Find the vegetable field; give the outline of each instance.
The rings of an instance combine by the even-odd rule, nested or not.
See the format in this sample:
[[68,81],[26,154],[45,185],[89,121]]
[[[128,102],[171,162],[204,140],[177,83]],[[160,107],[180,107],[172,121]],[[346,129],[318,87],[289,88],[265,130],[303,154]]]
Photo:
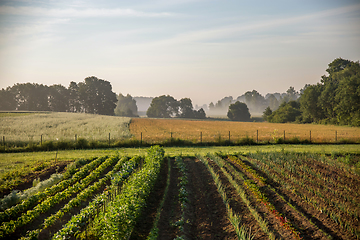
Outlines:
[[1,199],[2,209],[0,213],[0,239],[7,239],[360,239],[360,180],[358,167],[348,167],[360,165],[360,156],[355,154],[350,155],[289,152],[283,151],[236,153],[219,152],[206,154],[169,156],[160,146],[153,146],[143,155],[117,155],[94,157],[78,160],[68,165],[64,171],[21,192],[14,192]]

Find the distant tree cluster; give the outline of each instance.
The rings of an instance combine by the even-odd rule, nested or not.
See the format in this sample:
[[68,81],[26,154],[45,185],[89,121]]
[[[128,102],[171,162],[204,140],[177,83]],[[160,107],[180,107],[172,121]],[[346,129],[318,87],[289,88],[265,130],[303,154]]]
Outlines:
[[248,108],[246,104],[238,101],[233,104],[230,105],[229,108],[227,115],[230,120],[237,121],[249,121],[251,116]]
[[35,83],[19,83],[5,89],[0,90],[0,110],[42,111],[71,112],[80,112],[107,115],[113,115],[117,100],[116,95],[112,90],[111,83],[93,76],[85,78],[84,82],[77,83],[75,82],[71,82],[68,88],[61,85],[54,85],[48,86]]
[[153,99],[146,113],[148,117],[159,118],[169,118],[173,117],[186,118],[202,119],[206,118],[205,111],[201,108],[198,110],[194,110],[193,107],[192,102],[190,98],[182,98],[179,102],[171,96],[167,95],[162,95]]
[[292,101],[282,104],[277,110],[273,112],[268,107],[264,113],[264,119],[270,122],[295,122],[309,123],[313,122],[320,123],[325,123],[345,125],[360,126],[360,63],[338,58],[329,64],[327,70],[328,76],[325,75],[321,77],[321,82],[315,85],[306,85],[303,90],[300,98],[296,101]]
[[254,114],[261,114],[268,106],[273,111],[279,108],[282,103],[286,103],[290,101],[295,101],[300,97],[300,93],[295,90],[294,87],[290,86],[286,93],[268,93],[265,97],[255,90],[246,92],[240,96],[235,99],[231,96],[225,97],[223,99],[219,100],[215,104],[211,102],[209,105],[209,113],[213,115],[225,115],[228,110],[230,105],[238,101],[246,104],[250,112]]
[[135,99],[133,99],[131,95],[127,94],[127,96],[125,96],[121,94],[118,95],[118,100],[117,105],[114,111],[115,111],[115,115],[119,116],[134,117],[138,117],[138,109],[137,104]]

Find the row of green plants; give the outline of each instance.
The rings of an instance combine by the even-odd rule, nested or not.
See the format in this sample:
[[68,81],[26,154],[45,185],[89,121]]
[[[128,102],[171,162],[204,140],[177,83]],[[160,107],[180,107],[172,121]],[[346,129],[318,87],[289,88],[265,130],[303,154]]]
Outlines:
[[42,214],[50,210],[54,206],[60,202],[70,198],[75,194],[76,194],[84,189],[90,184],[97,179],[98,179],[101,174],[111,165],[112,159],[106,158],[104,157],[102,161],[104,162],[98,167],[92,171],[84,178],[80,181],[76,182],[74,185],[67,187],[63,192],[59,192],[52,196],[47,198],[37,205],[32,209],[23,214],[15,220],[11,220],[8,222],[3,222],[0,228],[0,238],[3,238],[15,232],[18,228],[30,223],[37,218]]
[[[263,218],[259,212],[252,204],[244,188],[241,186],[244,186],[237,183],[239,182],[243,182],[245,181],[244,176],[240,173],[239,173],[230,165],[226,164],[226,162],[220,157],[211,154],[207,154],[207,158],[208,158],[215,162],[219,167],[223,174],[224,174],[235,189],[241,199],[245,204],[252,215],[258,223],[263,232],[267,234],[270,240],[271,239],[275,239],[275,234],[269,229],[269,225],[268,221]],[[234,179],[234,176],[236,176],[236,179]]]
[[[10,141],[0,145],[0,153],[26,152],[45,151],[67,150],[72,149],[96,149],[109,148],[132,147],[140,147],[138,146],[149,147],[155,145],[155,144],[167,147],[176,146],[192,146],[232,146],[255,145],[284,144],[316,144],[315,142],[311,142],[307,139],[303,140],[296,137],[284,140],[281,138],[271,140],[259,141],[253,138],[248,136],[232,141],[227,140],[220,137],[212,141],[201,141],[201,142],[177,138],[173,138],[157,141],[146,141],[133,138],[107,141],[103,140],[88,140],[84,138],[78,138],[76,141],[72,140],[45,141],[41,143],[16,141],[10,142]],[[359,143],[359,140],[340,139],[335,144],[354,144]],[[328,144],[334,144],[332,142]]]
[[168,159],[168,169],[167,176],[166,185],[162,199],[159,206],[157,210],[156,216],[154,221],[153,226],[147,238],[147,240],[157,240],[159,235],[159,230],[158,225],[160,218],[162,209],[164,205],[168,192],[170,183],[171,171],[171,161],[169,157]]
[[128,160],[128,158],[124,157],[119,160],[119,157],[111,157],[108,162],[108,166],[111,166],[115,164],[114,168],[110,171],[103,177],[92,184],[78,194],[65,205],[61,209],[44,220],[42,224],[36,229],[26,233],[26,237],[21,239],[38,239],[39,235],[41,231],[49,228],[52,226],[67,213],[68,213],[76,207],[87,202],[87,200],[93,197],[95,193],[105,187],[106,184],[114,173],[115,172],[120,169],[124,162]]
[[123,182],[135,171],[139,164],[142,158],[137,155],[129,160],[127,157],[123,157],[105,177],[107,181],[111,180],[112,184],[112,188],[107,186],[102,193],[98,195],[85,207],[77,214],[72,217],[58,232],[54,234],[53,239],[71,239],[72,237],[87,238],[86,233],[82,234],[84,229],[86,231],[87,226],[94,217],[99,214],[99,211],[105,207],[106,203],[111,200],[111,194],[116,195]]
[[[146,204],[147,198],[153,187],[158,177],[162,165],[164,161],[164,149],[158,146],[154,146],[149,149],[145,161],[141,169],[129,177],[123,185],[120,193],[109,204],[106,211],[104,213],[100,213],[93,223],[94,225],[91,230],[92,237],[98,239],[126,239],[130,236],[139,217]],[[57,240],[62,238],[53,238]]]
[[265,179],[257,174],[254,169],[253,169],[244,163],[244,162],[237,158],[232,156],[228,156],[230,160],[236,163],[242,168],[244,172],[251,176],[252,178],[257,180],[258,184],[253,180],[247,178],[244,182],[244,186],[250,190],[255,198],[260,202],[265,205],[265,206],[269,212],[275,216],[275,217],[284,228],[288,230],[293,234],[296,239],[301,239],[300,234],[300,233],[288,219],[281,214],[269,200],[268,196],[262,191],[261,190],[259,185],[264,185],[265,183]]
[[247,173],[251,172],[251,177],[258,180],[260,177],[261,181],[258,182],[261,183],[266,183],[265,187],[269,189],[282,199],[282,201],[283,201],[295,211],[308,221],[311,224],[326,236],[327,238],[332,239],[332,237],[321,228],[312,221],[308,216],[304,214],[302,209],[300,209],[297,205],[291,204],[292,200],[290,199],[285,198],[279,191],[269,184],[271,182],[266,178],[264,177],[259,175],[256,170],[247,165],[242,161],[238,160],[244,158],[244,156],[240,155],[236,156],[238,157],[232,156],[228,156],[228,159],[236,162],[241,166],[245,166],[242,168],[250,170]]
[[[249,161],[253,158],[257,160],[255,163],[260,169],[272,178],[274,182],[278,183],[281,187],[289,190],[294,194],[295,194],[311,205],[319,211],[325,214],[343,229],[360,238],[360,230],[357,228],[358,216],[357,212],[359,211],[358,206],[354,205],[351,207],[345,207],[346,201],[339,200],[337,194],[326,190],[327,186],[325,185],[321,187],[315,188],[308,180],[310,176],[304,177],[295,176],[292,171],[286,169],[286,166],[291,164],[284,164],[284,161],[291,162],[292,167],[307,164],[306,161],[304,162],[292,158],[296,157],[298,155],[287,154],[287,156],[282,156],[282,158],[274,157],[274,153],[253,153],[248,155],[250,156]],[[313,155],[313,160],[316,161],[318,156]],[[328,176],[322,176],[326,178]]]
[[252,228],[248,229],[243,225],[241,223],[241,217],[235,213],[234,212],[231,207],[225,191],[225,188],[222,183],[220,179],[220,177],[213,169],[210,165],[208,161],[208,158],[205,158],[201,156],[197,156],[206,167],[210,173],[214,181],[218,191],[225,205],[227,213],[229,220],[233,226],[237,236],[239,240],[251,240],[255,238],[256,234],[257,233],[253,234],[251,233],[251,229]]
[[63,175],[63,180],[55,185],[51,187],[37,193],[15,205],[11,207],[0,213],[0,221],[3,222],[9,221],[18,217],[24,212],[28,210],[45,199],[68,187],[77,182],[88,175],[91,170],[92,170],[105,160],[105,158],[97,158],[99,159],[92,158],[87,159],[80,159],[70,164],[62,175]]
[[186,223],[186,217],[185,217],[187,209],[187,206],[189,202],[188,195],[187,187],[188,181],[186,165],[182,157],[178,156],[175,158],[175,162],[176,166],[179,170],[180,174],[178,186],[179,190],[178,198],[180,205],[181,212],[181,216],[179,220],[174,224],[179,228],[181,235],[176,237],[175,239],[180,240],[186,239],[185,238],[184,224]]

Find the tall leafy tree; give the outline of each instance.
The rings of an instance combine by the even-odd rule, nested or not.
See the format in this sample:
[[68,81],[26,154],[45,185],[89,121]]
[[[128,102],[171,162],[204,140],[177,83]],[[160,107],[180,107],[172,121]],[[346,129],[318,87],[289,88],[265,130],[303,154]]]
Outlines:
[[72,81],[73,82],[70,82],[68,89],[68,95],[69,93],[68,100],[68,111],[73,112],[82,112],[83,110],[82,104],[80,100],[79,93],[79,87],[77,83]]
[[9,87],[6,89],[1,89],[0,92],[0,110],[16,110],[17,106],[17,102],[16,101],[15,96]]
[[251,116],[248,108],[246,104],[238,101],[228,107],[230,108],[229,109],[227,114],[228,118],[234,121],[249,121]]
[[69,107],[69,90],[65,87],[61,85],[53,85],[48,88],[49,92],[48,93],[48,102],[49,108],[51,111],[60,112],[64,112],[68,111]]
[[280,106],[280,107],[269,116],[267,116],[267,120],[270,122],[281,123],[293,122],[298,119],[301,115],[300,106],[299,102],[295,101],[291,101],[287,103],[283,102]]
[[49,94],[48,87],[41,84],[33,83],[26,83],[24,84],[18,84],[14,85],[11,89],[11,91],[15,96],[15,98],[17,102],[17,109],[19,110],[38,111],[46,111],[50,110],[48,106],[48,96]]
[[163,96],[156,97],[153,99],[146,113],[148,117],[161,118],[169,118],[178,114],[179,105],[178,101],[171,96],[169,95],[161,95]]
[[303,92],[299,100],[301,112],[302,112],[302,116],[303,122],[318,122],[322,119],[324,118],[324,112],[322,107],[320,103],[320,98],[323,87],[323,85],[319,84],[315,85],[311,85],[307,87],[306,88]]
[[135,99],[133,99],[131,95],[128,94],[125,96],[121,94],[118,95],[118,100],[117,105],[114,111],[115,111],[115,115],[120,116],[134,117],[138,116],[138,110]]
[[85,78],[84,82],[78,83],[79,89],[79,99],[83,106],[85,112],[89,113],[105,115],[114,115],[114,110],[116,106],[117,99],[116,94],[112,91],[112,87],[110,82],[100,79],[94,76]]

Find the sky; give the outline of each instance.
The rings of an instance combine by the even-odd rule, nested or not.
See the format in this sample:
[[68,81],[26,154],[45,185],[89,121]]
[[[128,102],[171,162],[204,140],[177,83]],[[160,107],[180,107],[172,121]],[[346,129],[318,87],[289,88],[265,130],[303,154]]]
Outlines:
[[59,84],[67,87],[71,81],[82,82],[87,76],[94,76],[109,81],[116,93],[153,97],[169,94],[179,100],[185,97],[191,98],[194,104],[208,104],[227,96],[237,97],[248,91],[256,90],[262,94],[278,92],[283,93],[292,85],[298,91],[307,84],[316,84],[326,72],[327,65],[335,59],[339,57],[353,61],[360,61],[360,0],[245,0],[157,0],[153,1],[135,0],[128,1],[120,0],[85,1],[77,0],[0,0],[0,89],[19,83],[31,82],[48,85]]

